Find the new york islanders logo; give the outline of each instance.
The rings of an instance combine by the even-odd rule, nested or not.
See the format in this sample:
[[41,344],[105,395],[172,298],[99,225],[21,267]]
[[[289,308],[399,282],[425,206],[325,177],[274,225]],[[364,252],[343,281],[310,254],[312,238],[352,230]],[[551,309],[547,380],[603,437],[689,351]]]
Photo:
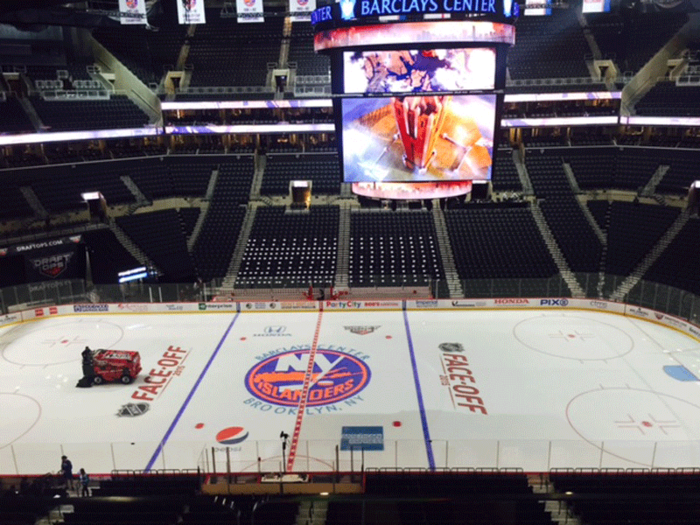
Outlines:
[[[316,351],[308,393],[307,406],[321,406],[336,403],[351,397],[362,391],[370,381],[371,373],[367,364],[357,357],[334,350],[320,349]],[[270,357],[256,364],[246,375],[245,386],[253,396],[263,401],[280,406],[298,406],[310,358],[310,350],[306,349],[287,352]]]

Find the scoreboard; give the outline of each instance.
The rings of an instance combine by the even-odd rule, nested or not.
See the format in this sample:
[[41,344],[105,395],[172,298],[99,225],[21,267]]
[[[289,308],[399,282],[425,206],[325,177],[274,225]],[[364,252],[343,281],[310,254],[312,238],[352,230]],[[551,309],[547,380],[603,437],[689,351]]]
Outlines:
[[474,180],[489,181],[491,177],[505,82],[505,64],[507,49],[515,42],[512,7],[518,5],[507,0],[342,0],[338,4],[322,7],[313,13],[315,51],[329,55],[331,60],[331,79],[344,182],[352,183],[354,193],[388,198],[430,198],[468,193]]

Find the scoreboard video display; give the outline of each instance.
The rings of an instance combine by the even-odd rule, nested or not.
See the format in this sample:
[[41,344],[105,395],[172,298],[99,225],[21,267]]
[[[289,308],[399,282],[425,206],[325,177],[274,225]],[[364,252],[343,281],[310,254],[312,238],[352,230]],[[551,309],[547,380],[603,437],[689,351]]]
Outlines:
[[468,192],[473,180],[487,181],[491,179],[500,113],[505,88],[506,50],[515,40],[511,1],[499,0],[469,3],[474,9],[462,9],[458,17],[444,2],[413,16],[385,17],[396,13],[373,12],[369,0],[358,0],[345,6],[336,4],[319,9],[312,21],[316,29],[315,50],[330,55],[337,132],[339,137],[344,182],[353,184],[354,193],[380,198],[411,198],[425,194],[418,186],[429,189],[430,195],[441,195],[440,184],[449,189],[448,195]]
[[424,49],[343,51],[344,94],[379,93],[439,92],[474,90],[495,90],[496,53],[494,48],[453,48],[449,49]]
[[344,98],[341,105],[342,119],[342,150],[345,182],[451,182],[463,180],[487,180],[491,178],[494,132],[496,117],[496,95],[440,95],[357,98]]

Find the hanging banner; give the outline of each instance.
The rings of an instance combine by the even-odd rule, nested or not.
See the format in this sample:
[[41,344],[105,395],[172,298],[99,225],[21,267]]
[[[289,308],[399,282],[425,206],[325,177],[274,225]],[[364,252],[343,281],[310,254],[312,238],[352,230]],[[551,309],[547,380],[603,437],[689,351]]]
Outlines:
[[[236,0],[236,6],[238,15],[237,19],[239,23],[264,22],[263,13],[263,0]],[[239,16],[241,15],[247,15],[245,16]]]
[[33,282],[50,280],[85,279],[85,251],[82,245],[74,244],[59,245],[31,251],[24,254],[26,282]]
[[315,11],[316,7],[316,0],[289,0],[289,12],[294,13],[291,17],[291,22],[303,21],[310,22],[311,16],[311,12]]
[[146,0],[119,0],[120,22],[124,25],[133,25],[137,24],[146,25],[147,23],[146,8]]
[[180,24],[205,24],[206,22],[204,4],[204,0],[176,0],[178,11],[178,19]]
[[551,9],[549,6],[551,2],[548,0],[526,0],[525,5],[525,10],[524,15],[529,16],[540,16],[551,15]]
[[4,248],[0,248],[0,257],[15,255],[33,251],[68,246],[80,243],[82,239],[81,235],[73,235],[75,236],[70,236],[40,241],[32,242],[24,244],[19,244]]
[[610,12],[611,3],[610,0],[583,0],[582,13],[589,13]]

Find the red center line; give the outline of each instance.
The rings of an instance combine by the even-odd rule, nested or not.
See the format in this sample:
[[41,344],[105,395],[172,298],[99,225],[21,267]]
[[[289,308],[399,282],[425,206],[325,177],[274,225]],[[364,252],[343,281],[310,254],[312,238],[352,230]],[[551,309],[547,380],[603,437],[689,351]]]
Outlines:
[[323,311],[320,310],[315,331],[313,341],[309,355],[309,359],[299,403],[298,410],[287,463],[286,472],[292,472],[294,464],[304,413],[306,408],[311,381],[313,374],[314,362],[317,349],[320,330],[322,321]]

